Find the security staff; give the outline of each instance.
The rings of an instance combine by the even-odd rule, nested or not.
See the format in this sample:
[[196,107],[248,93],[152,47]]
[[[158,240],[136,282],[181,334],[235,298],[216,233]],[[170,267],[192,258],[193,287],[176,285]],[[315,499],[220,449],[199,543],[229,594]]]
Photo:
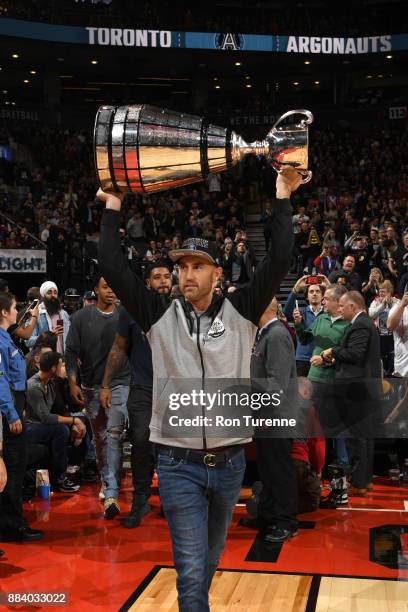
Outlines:
[[25,405],[26,371],[25,359],[13,342],[7,330],[16,323],[17,313],[15,297],[8,293],[0,293],[0,410],[2,418],[4,450],[4,461],[8,476],[7,484],[0,496],[0,540],[5,541],[31,541],[41,539],[44,534],[40,531],[30,529],[23,515],[22,500],[23,481],[26,467],[26,443],[23,422],[23,414]]

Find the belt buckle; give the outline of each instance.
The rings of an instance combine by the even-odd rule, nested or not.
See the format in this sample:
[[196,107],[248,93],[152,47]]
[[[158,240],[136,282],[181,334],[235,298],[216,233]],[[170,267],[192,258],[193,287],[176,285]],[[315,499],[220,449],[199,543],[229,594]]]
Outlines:
[[204,464],[208,467],[214,467],[216,466],[216,462],[215,461],[216,455],[211,453],[207,453],[203,458],[203,460]]

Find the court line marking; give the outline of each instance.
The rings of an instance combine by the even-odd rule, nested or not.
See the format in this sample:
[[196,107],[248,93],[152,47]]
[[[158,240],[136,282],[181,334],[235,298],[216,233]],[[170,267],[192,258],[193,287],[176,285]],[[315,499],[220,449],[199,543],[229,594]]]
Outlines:
[[353,507],[337,507],[336,510],[345,511],[362,511],[387,512],[391,512],[408,513],[408,502],[404,502],[405,509],[381,509],[375,508]]

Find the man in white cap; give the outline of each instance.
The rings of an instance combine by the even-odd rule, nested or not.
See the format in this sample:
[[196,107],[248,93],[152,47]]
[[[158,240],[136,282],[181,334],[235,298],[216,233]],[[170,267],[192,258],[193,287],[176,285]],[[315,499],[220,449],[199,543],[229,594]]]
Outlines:
[[26,345],[30,348],[34,345],[39,335],[43,332],[50,331],[56,334],[57,338],[57,351],[62,354],[65,352],[65,344],[70,325],[70,319],[68,314],[65,310],[61,308],[61,304],[58,296],[58,287],[53,281],[45,281],[40,288],[40,295],[42,299],[39,308],[39,313],[37,322],[33,330],[31,337],[26,341]]

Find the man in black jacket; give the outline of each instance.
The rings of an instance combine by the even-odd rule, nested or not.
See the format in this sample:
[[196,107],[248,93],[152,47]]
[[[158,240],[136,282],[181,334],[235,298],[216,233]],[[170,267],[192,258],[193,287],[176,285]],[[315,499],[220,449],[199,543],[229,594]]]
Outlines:
[[[297,534],[297,475],[291,455],[292,439],[260,427],[256,432],[257,464],[263,486],[258,507],[258,521],[263,532],[263,537],[266,542],[282,542]],[[251,377],[257,387],[259,386],[270,394],[277,393],[280,397],[280,404],[275,414],[275,410],[265,416],[276,416],[289,417],[288,412],[296,411],[297,397],[297,377],[294,345],[289,331],[277,317],[278,302],[275,296],[261,317],[251,360]]]
[[332,272],[329,276],[329,280],[332,284],[336,284],[339,277],[342,276],[346,276],[348,284],[358,292],[361,288],[362,284],[362,280],[359,274],[355,271],[356,265],[356,261],[354,256],[349,254],[344,258],[341,270],[336,270]]
[[365,310],[366,306],[362,295],[356,291],[349,291],[339,299],[339,310],[344,319],[351,323],[344,336],[340,347],[336,347],[325,350],[321,355],[324,361],[335,364],[336,393],[338,409],[342,415],[350,437],[347,440],[349,459],[353,469],[351,495],[366,495],[367,487],[371,488],[374,445],[373,434],[373,419],[381,394],[381,356],[379,335],[377,329]]
[[[128,528],[134,528],[140,525],[141,520],[151,509],[148,503],[151,492],[151,484],[154,471],[154,459],[152,446],[149,440],[149,427],[152,411],[152,394],[153,372],[151,349],[146,337],[136,322],[130,316],[122,305],[120,309],[117,333],[106,363],[100,396],[100,402],[105,411],[111,407],[112,392],[109,386],[112,380],[117,375],[128,355],[131,372],[131,383],[127,405],[129,421],[128,434],[131,445],[131,458],[132,478],[134,490],[131,511],[122,524]],[[146,276],[146,283],[150,290],[161,295],[169,295],[172,287],[171,268],[165,262],[157,261],[149,266]]]
[[[231,427],[216,431],[204,422],[199,428],[172,426],[168,412],[186,406],[189,415],[202,419],[209,411],[208,404],[195,403],[192,388],[195,381],[199,381],[199,392],[222,379],[250,379],[250,355],[259,319],[275,294],[290,265],[293,244],[290,197],[302,180],[295,171],[288,169],[278,175],[270,251],[258,266],[250,285],[220,298],[213,293],[222,273],[215,244],[203,238],[188,238],[180,249],[175,249],[168,254],[179,267],[179,285],[182,297],[169,301],[147,289],[141,280],[134,278],[121,254],[119,234],[121,196],[98,191],[98,197],[107,204],[102,221],[99,260],[101,271],[129,313],[138,323],[147,336],[152,350],[153,376],[152,418],[150,424],[150,440],[158,445],[158,472],[160,496],[171,534],[179,600],[179,611],[184,612],[209,612],[208,591],[223,549],[229,524],[238,498],[245,470],[244,444],[252,439]],[[177,394],[171,393],[181,379],[190,393]],[[171,405],[175,395],[191,400],[176,407]],[[214,410],[223,411],[218,403]]]

